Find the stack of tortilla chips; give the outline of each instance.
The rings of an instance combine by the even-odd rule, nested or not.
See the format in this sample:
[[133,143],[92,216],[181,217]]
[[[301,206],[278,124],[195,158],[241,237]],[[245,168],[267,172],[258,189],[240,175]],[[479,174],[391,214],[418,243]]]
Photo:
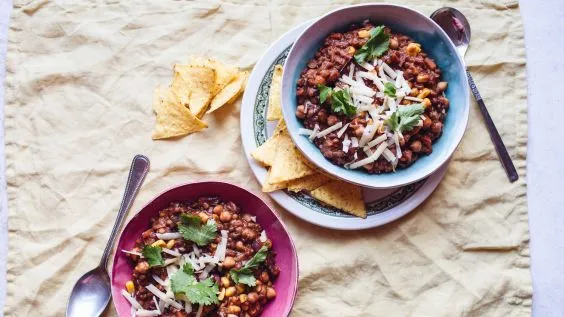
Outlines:
[[288,132],[282,116],[280,101],[281,88],[282,66],[276,64],[269,93],[269,103],[267,115],[267,120],[280,120],[272,136],[251,154],[253,158],[268,169],[267,176],[262,189],[265,193],[281,189],[297,192],[303,191],[307,192],[314,198],[328,205],[332,206],[359,217],[366,218],[366,210],[361,187],[339,180],[327,175],[312,165],[300,152],[295,146]]
[[191,56],[188,64],[174,64],[174,76],[170,87],[160,86],[155,89],[153,105],[156,115],[156,125],[152,135],[152,139],[162,139],[181,136],[206,129],[207,125],[202,119],[204,115],[212,112],[227,104],[234,102],[244,90],[249,73],[241,71],[236,67],[227,65],[213,59],[196,56]]

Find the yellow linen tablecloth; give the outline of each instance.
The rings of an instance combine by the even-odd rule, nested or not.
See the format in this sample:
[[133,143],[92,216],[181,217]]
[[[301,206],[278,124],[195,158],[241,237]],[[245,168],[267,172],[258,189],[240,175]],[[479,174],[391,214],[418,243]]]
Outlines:
[[[124,1],[114,0],[80,1],[57,0],[27,1],[16,0],[10,28],[5,116],[9,218],[9,248],[6,316],[63,316],[70,291],[77,278],[97,264],[116,216],[131,157],[139,152],[150,156],[153,166],[132,211],[136,211],[152,197],[172,185],[204,178],[225,179],[261,193],[244,157],[239,132],[239,102],[207,117],[210,129],[178,140],[153,142],[150,137],[154,121],[151,105],[153,88],[170,80],[172,63],[185,61],[190,54],[205,54],[250,69],[263,51],[280,35],[297,24],[354,1],[242,1]],[[408,0],[394,3],[409,5],[427,14],[444,5],[456,7],[468,16],[474,37],[466,60],[521,175],[519,182],[510,185],[498,160],[476,105],[472,104],[468,129],[442,183],[428,201],[411,214],[384,227],[358,232],[344,232],[322,229],[302,221],[278,207],[295,240],[300,258],[300,285],[293,316],[530,316],[531,301],[525,173],[527,134],[525,60],[523,30],[517,1],[489,0],[424,1]],[[116,315],[111,307],[106,315]]]

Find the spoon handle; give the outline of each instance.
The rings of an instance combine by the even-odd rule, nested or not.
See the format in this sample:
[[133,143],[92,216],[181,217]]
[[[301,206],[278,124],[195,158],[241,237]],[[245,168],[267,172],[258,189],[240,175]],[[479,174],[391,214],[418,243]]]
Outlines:
[[511,182],[515,182],[519,177],[511,158],[509,155],[500,135],[489,113],[483,100],[471,75],[467,70],[466,72],[467,76],[470,87],[473,94],[479,106],[481,112],[483,116],[491,139],[493,143],[502,165],[510,181]]
[[109,255],[112,249],[118,232],[126,215],[132,204],[148,172],[150,164],[149,159],[143,155],[136,155],[133,159],[120,208],[108,242],[103,253],[100,266],[105,269],[107,265]]

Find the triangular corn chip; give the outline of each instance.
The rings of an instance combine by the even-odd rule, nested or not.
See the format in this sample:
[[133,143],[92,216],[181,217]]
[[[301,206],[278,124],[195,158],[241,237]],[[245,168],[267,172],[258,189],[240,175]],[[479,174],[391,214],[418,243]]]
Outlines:
[[270,184],[278,183],[292,180],[313,174],[317,171],[311,167],[311,163],[308,162],[294,145],[286,130],[279,134],[280,141],[278,141],[276,155],[271,170]]
[[176,64],[174,67],[175,75],[171,87],[174,92],[180,99],[180,100],[184,105],[189,107],[191,112],[199,118],[201,118],[207,109],[214,95],[213,93],[215,82],[216,73],[212,68],[189,65]]
[[216,75],[215,79],[214,88],[212,92],[213,96],[217,94],[226,86],[231,82],[232,82],[239,72],[238,67],[226,65],[216,60],[210,58],[206,58],[201,56],[191,56],[189,59],[189,64],[196,66],[201,66],[210,68],[214,70]]
[[152,135],[152,139],[161,139],[185,135],[201,130],[207,127],[206,123],[200,120],[196,117],[184,106],[179,101],[169,88],[161,86],[155,90],[153,107],[156,114],[156,125]]
[[321,172],[319,172],[312,175],[306,176],[289,182],[287,187],[289,191],[295,192],[299,192],[303,190],[307,191],[311,191],[321,186],[334,180],[334,179]]
[[277,120],[281,119],[283,115],[281,107],[281,84],[283,71],[283,67],[280,65],[276,65],[273,72],[272,81],[269,92],[269,102],[267,114],[267,120],[271,121],[273,120]]
[[213,99],[211,103],[210,108],[206,113],[211,113],[224,105],[229,103],[233,101],[243,92],[248,74],[247,72],[240,72],[234,79],[234,80],[222,89]]
[[361,187],[356,185],[341,181],[332,181],[310,192],[310,195],[314,198],[328,205],[342,210],[346,212],[362,218],[366,218],[366,209],[363,198]]

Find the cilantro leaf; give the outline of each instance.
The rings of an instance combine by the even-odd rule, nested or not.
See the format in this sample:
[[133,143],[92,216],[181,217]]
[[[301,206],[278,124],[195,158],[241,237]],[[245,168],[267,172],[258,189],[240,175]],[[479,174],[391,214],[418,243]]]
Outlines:
[[201,224],[196,225],[192,224],[184,225],[186,224],[179,224],[178,227],[179,231],[183,236],[184,239],[189,240],[194,242],[200,246],[204,246],[210,243],[214,240],[216,236],[217,228],[216,224],[211,222],[203,225]]
[[320,84],[317,86],[320,93],[319,95],[320,103],[321,104],[322,104],[330,97],[331,97],[333,91],[331,87],[328,87],[324,85]]
[[249,286],[255,286],[256,284],[256,279],[251,269],[247,268],[241,268],[243,269],[236,270],[232,270],[230,271],[230,275],[233,281],[237,284],[242,283],[240,284],[245,284]]
[[368,41],[355,53],[354,57],[358,64],[362,64],[368,60],[373,60],[383,54],[388,50],[389,46],[389,35],[384,33],[384,26],[379,26],[370,30],[370,37]]
[[261,263],[265,261],[268,253],[268,247],[264,246],[240,269],[236,270],[234,269],[230,270],[230,275],[234,282],[237,284],[241,283],[250,286],[256,286],[256,279],[253,274],[252,269],[257,268]]
[[390,82],[388,82],[384,84],[385,89],[384,90],[384,94],[392,98],[396,98],[396,89],[394,84]]
[[192,226],[196,226],[201,224],[201,219],[200,217],[196,215],[186,214],[181,214],[180,217],[180,221],[184,224]]
[[155,246],[145,246],[142,250],[142,254],[144,258],[146,258],[149,265],[151,267],[164,265],[164,261],[162,257],[161,252],[162,251],[161,247]]
[[193,269],[189,263],[188,263],[183,266],[183,269],[176,272],[172,275],[170,279],[171,283],[171,288],[174,293],[183,293],[185,289],[197,281],[193,275]]
[[185,264],[182,270],[178,271],[171,276],[171,289],[176,294],[183,294],[193,303],[201,305],[210,305],[219,303],[217,295],[219,288],[217,284],[210,278],[198,282],[193,275],[193,267],[189,264]]
[[349,89],[345,88],[344,89],[334,90],[333,91],[331,99],[331,107],[334,113],[342,113],[348,116],[354,115],[356,112],[356,108],[353,103],[351,95]]
[[390,116],[386,122],[392,131],[396,131],[403,132],[412,130],[418,122],[422,113],[423,113],[425,108],[420,104],[414,104],[407,106],[402,106]]
[[268,253],[268,249],[266,246],[262,246],[257,252],[244,266],[244,268],[249,268],[249,269],[258,267],[259,264],[265,261]]

